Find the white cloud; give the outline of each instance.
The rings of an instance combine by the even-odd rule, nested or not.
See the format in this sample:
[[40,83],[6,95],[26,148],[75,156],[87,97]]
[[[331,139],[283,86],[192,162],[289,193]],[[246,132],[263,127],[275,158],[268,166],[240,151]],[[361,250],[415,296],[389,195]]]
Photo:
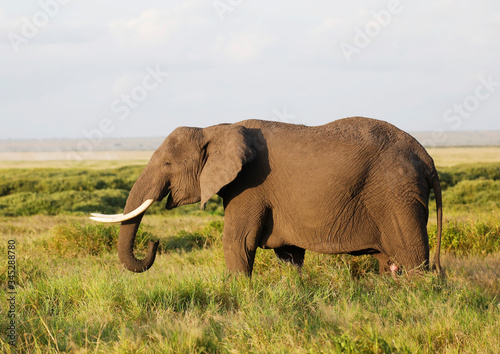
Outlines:
[[192,30],[193,28],[202,27],[207,24],[207,20],[199,12],[197,7],[192,2],[167,9],[150,8],[143,12],[137,17],[126,19],[117,19],[110,22],[109,27],[112,34],[123,44],[132,44],[147,45],[151,46],[168,43],[174,36],[184,30]]
[[[210,0],[187,0],[172,2],[149,0],[145,3],[129,0],[69,2],[16,56],[5,35],[11,30],[20,31],[22,17],[31,18],[40,8],[36,2],[3,2],[0,11],[0,117],[14,117],[10,120],[18,129],[6,127],[0,131],[0,137],[23,137],[23,127],[34,117],[51,121],[52,126],[65,127],[56,133],[61,137],[78,134],[82,129],[91,129],[102,116],[110,113],[110,103],[142,80],[144,67],[157,65],[171,73],[167,84],[150,96],[115,132],[125,135],[163,135],[179,124],[204,126],[218,122],[272,116],[273,109],[285,107],[305,124],[316,124],[344,116],[361,114],[390,121],[405,129],[430,130],[442,120],[442,112],[455,102],[459,102],[473,90],[479,75],[491,75],[500,82],[500,48],[497,44],[500,32],[500,1],[485,0],[480,3],[443,0],[420,2],[401,0],[404,10],[393,19],[349,65],[339,49],[340,41],[352,41],[356,27],[365,28],[366,23],[373,20],[373,13],[385,9],[390,1],[328,1],[306,2],[297,0],[245,1],[221,21]],[[490,101],[484,103],[466,123],[479,129],[500,128],[500,121],[492,114],[500,110],[500,89]],[[24,137],[51,136],[54,132],[33,129]]]
[[222,50],[227,60],[231,63],[246,63],[254,61],[262,57],[266,48],[267,48],[274,42],[274,38],[260,26],[252,26],[240,32],[230,34],[228,38],[226,38],[225,43]]

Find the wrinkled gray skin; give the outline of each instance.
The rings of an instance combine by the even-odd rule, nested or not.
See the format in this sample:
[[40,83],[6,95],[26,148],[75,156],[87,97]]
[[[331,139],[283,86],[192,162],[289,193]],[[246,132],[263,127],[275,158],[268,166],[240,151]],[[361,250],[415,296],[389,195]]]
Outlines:
[[[203,128],[178,127],[155,152],[130,192],[124,212],[128,213],[150,198],[159,201],[167,196],[166,209],[201,201],[202,206],[216,193],[223,198],[225,213],[223,244],[226,265],[229,271],[251,274],[257,248],[273,249],[278,257],[299,267],[303,264],[305,250],[330,254],[348,253],[354,255],[371,254],[379,260],[381,271],[425,269],[429,267],[429,250],[427,229],[429,192],[432,187],[435,192],[438,215],[438,245],[433,266],[440,272],[439,255],[442,212],[439,179],[432,159],[421,145],[411,136],[386,122],[365,118],[356,117],[338,120],[322,126],[313,127],[265,121],[252,120]],[[118,246],[119,258],[126,268],[134,272],[146,271],[153,264],[158,243],[150,243],[149,253],[144,260],[135,259],[132,246],[143,214],[121,224]]]

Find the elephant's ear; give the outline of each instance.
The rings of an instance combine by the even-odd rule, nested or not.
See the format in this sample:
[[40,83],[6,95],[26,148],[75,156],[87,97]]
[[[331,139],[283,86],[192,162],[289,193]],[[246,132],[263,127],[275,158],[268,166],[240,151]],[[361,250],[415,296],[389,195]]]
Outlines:
[[225,124],[206,128],[203,130],[203,134],[205,154],[205,162],[200,175],[201,201],[202,209],[208,200],[225,186],[234,180],[244,165],[255,157],[255,151],[251,148],[248,135],[246,129],[242,126]]

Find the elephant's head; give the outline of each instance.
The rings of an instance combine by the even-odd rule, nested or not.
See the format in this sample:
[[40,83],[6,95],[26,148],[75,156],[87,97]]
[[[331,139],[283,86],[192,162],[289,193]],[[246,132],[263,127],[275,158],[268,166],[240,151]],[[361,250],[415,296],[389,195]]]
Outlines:
[[123,214],[111,215],[93,214],[92,220],[104,222],[121,222],[118,243],[118,252],[120,260],[128,270],[135,272],[143,272],[151,267],[155,259],[158,242],[150,242],[147,256],[141,260],[136,258],[133,253],[133,246],[138,228],[146,209],[156,201],[160,201],[167,196],[166,208],[171,209],[181,205],[195,203],[201,201],[202,208],[207,201],[223,187],[233,181],[241,170],[243,165],[253,159],[256,151],[251,147],[247,131],[243,126],[226,124],[205,128],[196,128],[180,127],[170,134],[152,156],[150,160],[130,191]]

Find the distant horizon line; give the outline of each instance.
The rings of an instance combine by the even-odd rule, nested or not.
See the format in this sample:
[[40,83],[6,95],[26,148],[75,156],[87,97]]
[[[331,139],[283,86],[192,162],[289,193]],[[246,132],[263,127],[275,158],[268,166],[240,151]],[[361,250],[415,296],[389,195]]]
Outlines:
[[[70,152],[83,153],[95,151],[135,151],[156,150],[166,137],[166,136],[123,137],[102,137],[62,138],[46,139],[42,138],[36,139],[0,139],[0,152]],[[411,135],[425,147],[459,147],[482,146],[500,146],[500,130],[467,130],[437,131],[416,131],[408,133]]]
[[[470,130],[417,130],[409,131],[403,130],[411,135],[416,134],[433,134],[437,133],[448,134],[455,134],[478,133],[500,133],[500,129],[472,129]],[[0,142],[13,141],[41,141],[82,140],[89,140],[83,136],[81,137],[56,137],[44,138],[46,137],[38,138],[0,138]],[[102,140],[125,139],[151,139],[164,138],[168,136],[168,135],[157,135],[129,136],[107,137],[103,137]]]

